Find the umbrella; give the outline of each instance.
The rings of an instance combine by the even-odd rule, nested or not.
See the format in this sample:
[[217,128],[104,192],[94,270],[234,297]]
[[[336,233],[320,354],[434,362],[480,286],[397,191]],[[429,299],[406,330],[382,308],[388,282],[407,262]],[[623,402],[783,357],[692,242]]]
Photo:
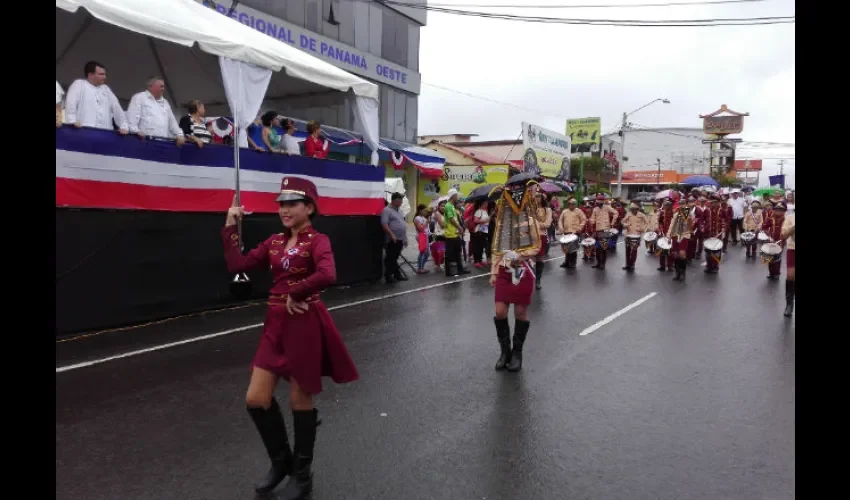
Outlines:
[[680,184],[689,185],[708,185],[717,187],[719,184],[718,182],[709,176],[701,175],[693,175],[684,179]]
[[541,179],[540,175],[535,173],[529,172],[524,172],[515,175],[508,179],[506,184],[523,183],[532,180],[539,180]]
[[673,193],[677,191],[671,189],[667,189],[660,192],[655,195],[656,200],[660,199],[664,199],[672,197]]
[[540,184],[539,187],[542,192],[550,193],[567,192],[572,192],[572,190],[569,186],[559,183],[548,181]]
[[771,195],[771,196],[775,193],[779,193],[783,195],[785,193],[783,189],[779,188],[767,187],[769,188],[759,188],[753,192],[753,196],[759,197],[765,194]]
[[473,202],[485,199],[492,199],[498,196],[501,192],[503,188],[503,184],[485,184],[472,190],[466,198],[466,201]]
[[720,188],[717,192],[718,195],[729,195],[730,193],[730,189],[726,187],[722,188]]
[[443,196],[432,199],[432,200],[429,205],[430,208],[436,208],[440,202],[449,200],[447,196]]

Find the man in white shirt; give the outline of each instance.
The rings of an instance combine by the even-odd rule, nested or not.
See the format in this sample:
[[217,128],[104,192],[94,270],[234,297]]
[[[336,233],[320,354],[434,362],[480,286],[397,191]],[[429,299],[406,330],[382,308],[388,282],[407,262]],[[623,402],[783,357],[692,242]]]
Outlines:
[[103,65],[94,61],[90,61],[85,64],[84,69],[85,78],[74,81],[67,91],[65,102],[65,123],[72,124],[78,128],[83,126],[113,131],[114,123],[118,125],[119,131],[122,135],[127,134],[128,128],[125,114],[116,96],[106,84],[106,71]]
[[738,191],[733,191],[731,194],[731,199],[727,201],[728,205],[732,208],[732,218],[730,228],[731,237],[734,245],[737,245],[739,232],[743,232],[743,226],[744,212],[747,204]]
[[136,94],[132,97],[127,111],[129,130],[143,139],[147,136],[166,138],[176,138],[177,146],[182,146],[185,141],[184,134],[175,117],[168,101],[163,97],[165,89],[164,80],[160,77],[152,77],[147,82],[147,90]]

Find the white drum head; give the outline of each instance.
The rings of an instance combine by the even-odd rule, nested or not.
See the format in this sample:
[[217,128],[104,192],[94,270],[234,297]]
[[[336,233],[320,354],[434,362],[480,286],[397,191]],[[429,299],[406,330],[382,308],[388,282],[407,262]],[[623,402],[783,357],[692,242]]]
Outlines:
[[723,242],[719,238],[713,237],[714,238],[709,238],[704,241],[704,249],[711,251],[717,251],[721,250],[723,246]]
[[757,237],[759,241],[767,242],[771,239],[770,238],[764,231],[760,231]]
[[584,247],[588,247],[593,246],[596,244],[596,240],[593,238],[588,237],[590,238],[586,238],[581,241],[581,245]]
[[651,231],[644,234],[643,239],[648,242],[650,242],[655,241],[658,237],[657,233],[653,231]]
[[657,246],[663,250],[670,250],[672,247],[672,241],[670,238],[666,237],[662,237],[657,240]]

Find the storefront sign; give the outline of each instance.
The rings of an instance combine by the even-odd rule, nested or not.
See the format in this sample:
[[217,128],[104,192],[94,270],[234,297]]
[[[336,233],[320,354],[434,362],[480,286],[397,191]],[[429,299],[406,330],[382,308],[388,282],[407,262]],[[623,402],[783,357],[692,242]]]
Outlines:
[[488,184],[503,184],[507,181],[509,165],[505,164],[493,165],[446,166],[442,177],[438,179],[428,179],[420,177],[417,202],[428,205],[433,198],[443,196],[452,188],[456,189],[464,197],[477,187]]
[[[235,20],[282,42],[290,45],[354,74],[416,94],[421,92],[421,75],[417,72],[378,57],[332,39],[325,37],[252,8],[239,4],[229,16]],[[231,0],[195,0],[224,15],[228,15],[232,3]]]
[[722,135],[742,133],[743,127],[743,116],[711,116],[709,117],[704,117],[703,129],[705,134]]
[[761,158],[756,160],[735,160],[734,165],[734,170],[739,171],[751,171],[756,172],[762,170],[762,162]]
[[571,142],[568,136],[524,122],[522,122],[524,155],[523,153],[524,172],[535,172],[547,178],[568,181],[570,176],[570,164]]

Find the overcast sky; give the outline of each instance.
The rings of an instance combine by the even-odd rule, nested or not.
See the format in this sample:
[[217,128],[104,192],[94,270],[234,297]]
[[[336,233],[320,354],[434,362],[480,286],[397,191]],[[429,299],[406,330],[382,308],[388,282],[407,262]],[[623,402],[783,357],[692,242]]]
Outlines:
[[[655,104],[629,117],[632,123],[650,127],[702,127],[698,115],[713,112],[723,104],[736,111],[750,113],[741,136],[746,141],[795,143],[795,24],[688,28],[657,28],[557,25],[495,20],[428,12],[428,25],[421,30],[420,63],[423,85],[419,103],[419,134],[478,133],[481,140],[516,139],[524,120],[564,133],[566,118],[601,116],[603,133],[617,129],[622,113],[631,111],[656,98],[670,98],[671,105]],[[595,19],[647,19],[658,20],[786,16],[796,14],[793,0],[767,0],[753,3],[650,8],[542,9],[476,9],[522,15]],[[429,0],[430,4],[534,5],[672,3],[692,0]],[[739,149],[738,157],[766,158],[761,183],[767,183],[767,174],[779,173],[775,158],[794,158],[794,148]],[[436,88],[429,83],[527,108],[519,109]],[[794,185],[794,159],[784,162],[788,185]]]

